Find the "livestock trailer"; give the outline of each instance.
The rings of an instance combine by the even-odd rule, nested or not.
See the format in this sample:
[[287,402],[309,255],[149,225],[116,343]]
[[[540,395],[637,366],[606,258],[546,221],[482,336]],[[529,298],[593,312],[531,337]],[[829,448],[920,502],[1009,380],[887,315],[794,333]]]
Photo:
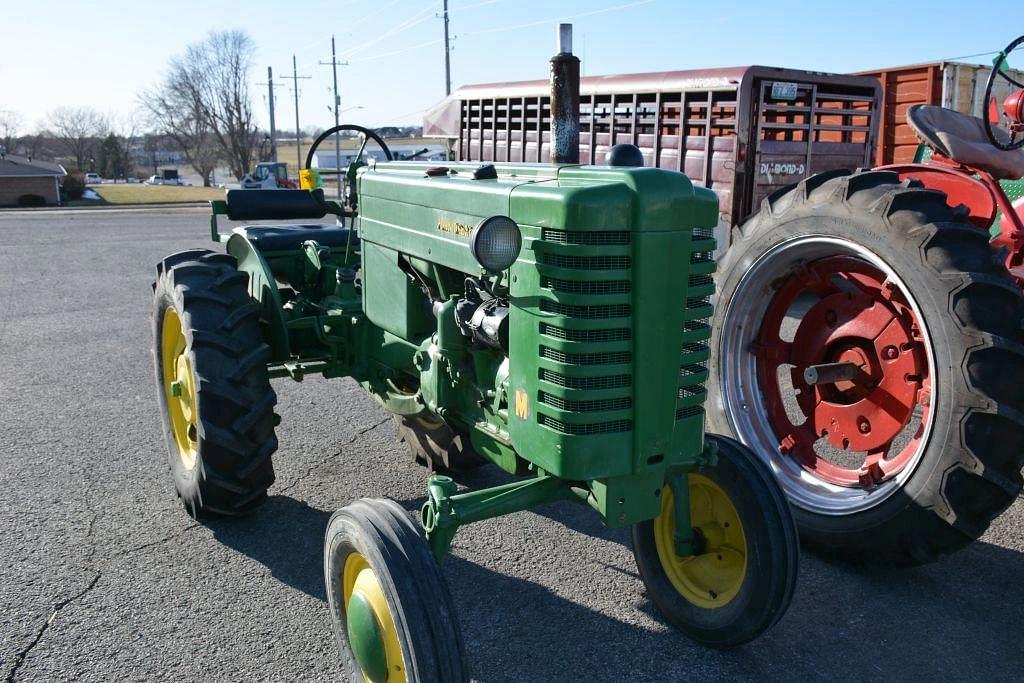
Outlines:
[[[720,197],[719,245],[727,245],[728,229],[755,211],[764,197],[807,176],[830,170],[872,166],[877,136],[880,85],[874,78],[759,66],[585,77],[580,80],[580,162],[601,165],[610,146],[629,142],[641,149],[646,165],[684,172],[692,181],[714,190]],[[545,162],[550,160],[550,83],[546,80],[463,86],[425,115],[424,135],[451,138],[460,161]]]
[[[920,141],[906,121],[907,108],[917,104],[937,105],[975,116],[985,117],[989,105],[984,100],[985,84],[992,66],[953,62],[934,62],[930,63],[885,68],[859,73],[858,75],[875,78],[881,83],[882,99],[880,108],[878,144],[875,159],[876,165],[914,162]],[[1012,85],[998,78],[992,92],[997,102],[1001,103],[1011,93]],[[1024,71],[1009,68],[1008,73],[1014,80],[1024,81]]]

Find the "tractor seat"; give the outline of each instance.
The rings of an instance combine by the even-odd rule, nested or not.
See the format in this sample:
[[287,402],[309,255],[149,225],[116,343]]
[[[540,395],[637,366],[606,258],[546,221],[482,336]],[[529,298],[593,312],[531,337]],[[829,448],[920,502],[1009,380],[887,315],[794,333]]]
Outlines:
[[[988,173],[996,179],[1019,179],[1024,177],[1024,150],[1001,150],[992,145],[986,133],[984,121],[979,118],[934,105],[914,105],[907,110],[907,121],[920,140],[948,158],[959,163]],[[1001,142],[1010,143],[1010,137],[1004,129],[993,125],[993,132]]]
[[[312,240],[325,247],[345,247],[348,242],[350,230],[330,224],[310,224],[292,225],[251,225],[234,228],[233,232],[247,238],[259,251],[283,251],[298,248],[307,240]],[[357,235],[353,234],[351,243],[354,248],[359,243]]]

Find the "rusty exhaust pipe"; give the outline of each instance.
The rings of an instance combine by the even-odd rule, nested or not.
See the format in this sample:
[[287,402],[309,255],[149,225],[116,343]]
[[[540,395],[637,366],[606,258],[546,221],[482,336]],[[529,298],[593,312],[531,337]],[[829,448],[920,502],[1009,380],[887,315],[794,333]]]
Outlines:
[[572,54],[572,24],[558,24],[557,54],[550,59],[551,113],[551,160],[553,164],[579,164],[579,116],[580,94],[580,60]]

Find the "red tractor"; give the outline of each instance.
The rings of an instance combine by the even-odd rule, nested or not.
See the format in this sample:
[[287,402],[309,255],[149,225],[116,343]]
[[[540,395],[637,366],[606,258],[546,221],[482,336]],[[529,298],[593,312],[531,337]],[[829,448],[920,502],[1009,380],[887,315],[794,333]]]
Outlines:
[[[906,564],[927,562],[976,540],[1021,491],[1024,453],[1024,202],[1012,206],[997,181],[1024,177],[1024,86],[1005,73],[1008,55],[1024,44],[1021,36],[999,54],[986,86],[991,115],[982,119],[934,106],[918,105],[907,110],[908,123],[933,152],[928,163],[895,165],[851,173],[837,170],[810,177],[765,199],[759,212],[734,230],[732,243],[720,261],[709,386],[719,389],[707,407],[709,431],[731,434],[766,457],[788,496],[806,540],[820,549],[855,561]],[[1021,89],[1007,97],[1000,113],[990,95],[998,77]],[[990,240],[989,228],[998,218],[998,234]]]

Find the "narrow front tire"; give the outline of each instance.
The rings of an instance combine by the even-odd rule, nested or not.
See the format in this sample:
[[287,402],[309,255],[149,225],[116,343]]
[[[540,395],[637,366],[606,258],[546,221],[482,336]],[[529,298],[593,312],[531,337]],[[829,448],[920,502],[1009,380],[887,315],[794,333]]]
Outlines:
[[388,499],[362,499],[336,512],[330,519],[325,537],[324,572],[333,629],[343,664],[356,679],[375,683],[401,681],[423,682],[468,680],[464,648],[452,600],[442,573],[421,532],[401,506]]
[[632,531],[633,553],[650,600],[673,626],[696,641],[714,647],[731,647],[753,640],[777,622],[785,613],[792,598],[798,570],[799,542],[795,523],[782,491],[763,462],[745,446],[729,438],[708,434],[707,439],[718,444],[718,464],[688,474],[691,519],[698,551],[689,557],[678,557],[672,540],[675,527],[672,491],[667,485],[662,496],[662,511],[657,518],[635,525]]

